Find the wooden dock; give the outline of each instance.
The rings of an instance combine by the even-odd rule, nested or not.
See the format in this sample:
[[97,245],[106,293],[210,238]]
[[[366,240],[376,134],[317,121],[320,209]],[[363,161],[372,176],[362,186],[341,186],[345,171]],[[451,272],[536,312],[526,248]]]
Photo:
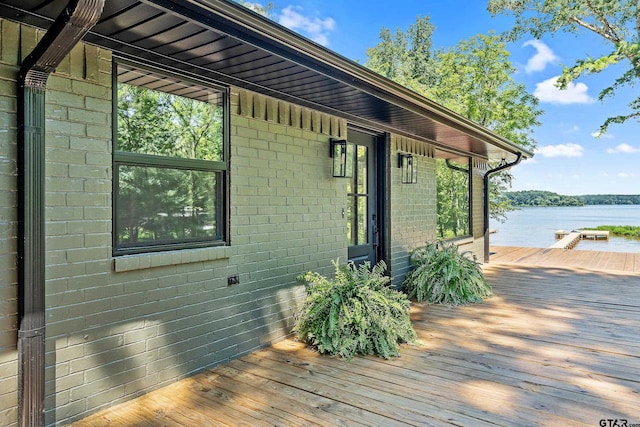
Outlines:
[[553,249],[572,249],[582,240],[609,240],[609,231],[593,230],[577,230],[569,232],[562,230],[555,231],[555,238],[560,240],[549,247]]

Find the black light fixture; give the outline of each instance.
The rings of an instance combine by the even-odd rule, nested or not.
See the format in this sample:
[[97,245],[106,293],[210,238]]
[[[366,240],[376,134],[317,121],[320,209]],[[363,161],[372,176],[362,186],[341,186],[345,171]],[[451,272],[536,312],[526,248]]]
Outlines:
[[401,182],[404,184],[413,184],[417,183],[417,167],[413,154],[399,153],[398,158],[398,167],[401,168]]
[[331,139],[330,150],[330,156],[333,160],[333,177],[353,177],[353,166],[355,155],[355,145],[350,143],[346,140],[337,140]]

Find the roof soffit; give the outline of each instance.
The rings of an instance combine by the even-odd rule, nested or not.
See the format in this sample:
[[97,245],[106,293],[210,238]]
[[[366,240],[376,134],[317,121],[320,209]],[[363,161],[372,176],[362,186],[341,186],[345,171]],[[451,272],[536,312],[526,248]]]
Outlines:
[[[433,102],[389,80],[234,3],[224,0],[109,0],[98,24],[85,38],[88,42],[109,48],[118,56],[186,74],[198,79],[229,84],[344,117],[355,123],[429,142],[452,153],[473,155],[484,158],[509,158],[523,149]],[[0,14],[46,28],[50,19],[58,14],[67,0],[5,0],[6,6],[0,6]],[[524,150],[525,158],[533,155]]]

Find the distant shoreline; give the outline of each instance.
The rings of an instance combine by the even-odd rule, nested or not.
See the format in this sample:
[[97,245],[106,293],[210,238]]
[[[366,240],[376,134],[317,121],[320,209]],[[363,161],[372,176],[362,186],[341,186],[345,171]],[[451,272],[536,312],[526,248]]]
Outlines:
[[[491,244],[499,246],[532,247],[547,248],[555,243],[554,233],[559,230],[589,229],[601,225],[626,225],[640,227],[640,205],[622,205],[618,206],[571,206],[549,207],[549,209],[539,209],[545,206],[519,207],[508,213],[506,222],[500,222],[491,218],[490,229],[498,231],[490,236]],[[610,239],[606,241],[581,241],[578,246],[580,250],[591,250],[615,252],[640,252],[640,239],[611,235]]]
[[625,206],[640,205],[640,195],[606,194],[572,196],[562,195],[548,191],[531,190],[527,191],[507,192],[503,194],[509,201],[513,207],[564,207],[595,206],[611,205],[612,206]]

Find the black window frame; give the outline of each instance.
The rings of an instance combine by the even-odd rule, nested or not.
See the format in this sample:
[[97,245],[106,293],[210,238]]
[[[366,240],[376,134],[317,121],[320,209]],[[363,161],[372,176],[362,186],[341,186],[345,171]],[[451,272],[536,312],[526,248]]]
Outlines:
[[[192,78],[158,69],[126,60],[114,58],[112,64],[112,169],[113,173],[112,180],[113,187],[112,198],[112,256],[118,256],[174,250],[181,250],[230,245],[230,128],[230,87],[209,82],[197,81]],[[221,98],[222,112],[222,161],[215,161],[146,154],[117,150],[118,132],[118,66],[122,66],[173,82],[178,81],[182,84],[201,88],[205,90],[218,93]],[[120,166],[133,166],[207,172],[222,174],[216,184],[216,203],[220,208],[215,221],[222,221],[220,227],[222,238],[202,238],[133,245],[123,245],[119,243],[118,205],[119,183],[118,171]],[[171,93],[171,92],[154,89],[160,92]]]

